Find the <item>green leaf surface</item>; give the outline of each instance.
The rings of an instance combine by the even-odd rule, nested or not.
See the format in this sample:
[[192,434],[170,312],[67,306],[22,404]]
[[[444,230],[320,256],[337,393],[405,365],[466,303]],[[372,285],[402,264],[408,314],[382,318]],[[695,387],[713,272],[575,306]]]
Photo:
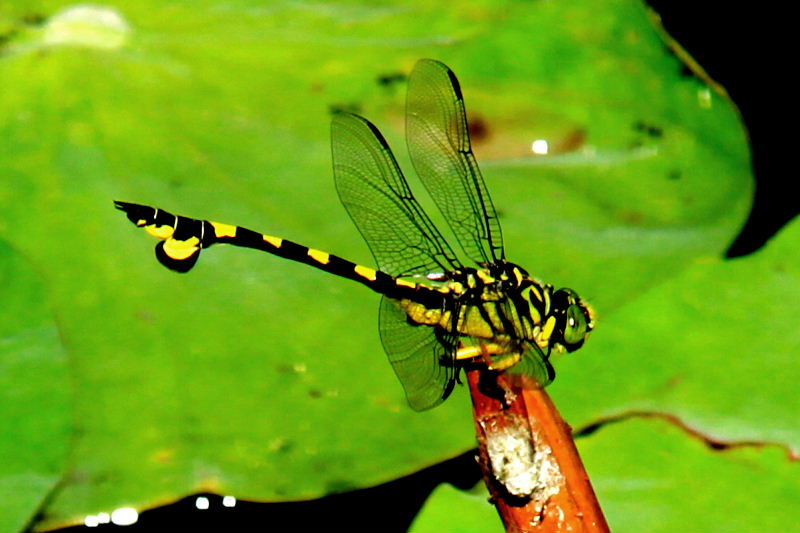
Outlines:
[[32,264],[4,242],[0,241],[0,355],[0,469],[0,531],[14,531],[22,529],[50,492],[54,490],[64,471],[72,426],[71,382],[65,354],[57,326],[47,303],[46,285]]
[[714,532],[785,532],[798,530],[796,504],[800,496],[800,462],[788,458],[785,450],[775,446],[744,446],[715,452],[698,439],[691,438],[671,424],[658,420],[635,419],[605,427],[590,438],[578,439],[579,449],[612,530],[621,533],[642,531],[657,532],[691,531]]
[[719,261],[699,262],[617,311],[604,325],[602,334],[592,339],[591,358],[565,358],[560,368],[565,379],[554,388],[554,395],[570,423],[577,426],[635,411],[662,412],[677,416],[684,424],[718,442],[756,441],[778,444],[795,451],[800,450],[800,397],[797,393],[800,371],[797,356],[800,351],[800,333],[796,321],[797,303],[800,299],[800,220],[794,220],[760,251],[748,257]]
[[[337,200],[331,178],[328,127],[331,108],[357,109],[381,127],[405,169],[410,169],[402,143],[405,83],[382,81],[407,72],[420,56],[447,62],[459,76],[476,133],[474,147],[502,219],[509,256],[545,280],[577,289],[600,309],[600,327],[587,348],[571,359],[616,372],[606,387],[638,383],[618,361],[619,343],[641,340],[622,315],[645,293],[701,258],[719,258],[737,232],[750,206],[752,187],[745,136],[734,107],[703,80],[686,74],[640,1],[569,3],[473,3],[445,8],[428,2],[388,4],[282,2],[108,2],[77,7],[66,2],[4,2],[0,9],[0,236],[37,266],[47,283],[46,303],[57,318],[74,383],[75,431],[42,454],[71,445],[71,464],[37,528],[81,521],[85,515],[129,505],[142,509],[201,489],[272,501],[314,497],[389,480],[458,454],[474,443],[468,401],[462,389],[443,406],[420,415],[411,411],[379,345],[376,323],[378,297],[346,282],[279,259],[237,249],[212,249],[189,276],[166,271],[153,259],[149,237],[135,232],[110,204],[114,199],[154,204],[180,214],[239,224],[370,264],[368,252]],[[639,406],[621,404],[616,394],[580,394],[589,378],[577,378],[572,368],[561,371],[577,419]],[[24,523],[34,510],[30,505],[14,505],[6,511],[12,523]],[[691,322],[672,337],[670,349],[685,346],[697,325]],[[546,138],[551,148],[548,156],[531,155],[531,142]]]
[[425,505],[412,524],[408,533],[487,533],[504,531],[503,524],[498,515],[496,508],[489,501],[489,494],[481,481],[480,487],[470,491],[461,491],[448,484],[443,484],[437,487],[426,501]]

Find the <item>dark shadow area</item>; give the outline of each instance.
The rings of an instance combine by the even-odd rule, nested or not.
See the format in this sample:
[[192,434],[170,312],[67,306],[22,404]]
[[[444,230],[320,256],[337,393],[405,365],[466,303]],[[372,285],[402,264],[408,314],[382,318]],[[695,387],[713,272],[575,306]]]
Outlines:
[[[450,483],[461,489],[471,488],[482,478],[476,458],[476,450],[472,450],[457,457],[402,478],[374,487],[307,501],[279,503],[263,503],[236,501],[235,507],[225,507],[222,496],[210,494],[195,494],[170,505],[142,512],[135,524],[124,526],[105,524],[90,528],[82,526],[60,529],[60,533],[85,533],[91,531],[112,531],[139,532],[172,531],[213,532],[255,531],[274,532],[282,531],[373,532],[405,532],[432,490],[441,483]],[[197,499],[202,496],[208,498],[208,509],[197,509]]]

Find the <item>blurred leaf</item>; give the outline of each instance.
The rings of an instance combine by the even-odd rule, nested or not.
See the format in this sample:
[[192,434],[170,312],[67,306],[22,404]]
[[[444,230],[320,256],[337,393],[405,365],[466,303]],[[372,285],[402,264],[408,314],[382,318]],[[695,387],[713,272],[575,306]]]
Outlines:
[[[618,348],[602,348],[604,335],[627,324],[612,313],[699,259],[719,257],[738,231],[750,206],[752,187],[745,136],[734,107],[699,78],[686,74],[639,1],[609,3],[586,0],[570,3],[472,3],[445,8],[434,3],[369,5],[355,4],[216,2],[109,2],[69,9],[64,2],[4,2],[0,17],[0,234],[39,268],[47,282],[47,298],[65,338],[75,381],[75,414],[81,425],[71,438],[71,467],[38,528],[82,520],[84,516],[128,504],[142,509],[201,489],[266,501],[308,498],[386,481],[457,454],[474,443],[468,403],[462,390],[440,408],[420,415],[410,410],[377,341],[376,296],[338,279],[274,258],[224,247],[207,254],[190,276],[166,272],[153,258],[149,242],[112,209],[112,199],[154,204],[181,214],[241,224],[370,264],[368,252],[337,200],[331,179],[328,130],[330,108],[358,108],[381,128],[408,170],[402,142],[404,83],[390,82],[422,56],[442,59],[459,75],[476,132],[475,148],[503,222],[509,257],[549,282],[575,287],[600,309],[600,327],[587,348],[572,359],[616,369]],[[610,412],[622,408],[613,394],[576,395],[575,413]],[[551,155],[530,155],[532,141],[547,139]],[[687,326],[671,346],[686,345],[694,329]],[[32,509],[19,509],[13,523],[25,523]],[[570,389],[584,382],[560,370]],[[641,339],[626,328],[624,341]],[[621,373],[618,382],[639,382]]]
[[591,472],[594,486],[612,529],[620,533],[640,531],[658,532],[691,531],[716,532],[780,532],[797,530],[796,503],[800,497],[800,462],[788,458],[785,450],[775,446],[755,447],[735,447],[722,451],[712,451],[699,440],[691,438],[673,426],[662,421],[638,419],[608,426],[591,437],[577,441],[587,469]]
[[0,357],[0,458],[0,531],[16,531],[22,528],[57,484],[63,474],[72,426],[71,384],[65,355],[54,319],[46,303],[46,286],[33,266],[4,242],[0,241]]

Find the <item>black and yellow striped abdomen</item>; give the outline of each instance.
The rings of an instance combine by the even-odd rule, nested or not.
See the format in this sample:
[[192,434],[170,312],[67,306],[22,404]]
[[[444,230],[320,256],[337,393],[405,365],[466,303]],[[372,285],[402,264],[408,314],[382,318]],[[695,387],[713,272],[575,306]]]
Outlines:
[[299,244],[289,240],[261,233],[239,226],[175,215],[164,210],[134,203],[115,201],[115,206],[126,213],[129,220],[160,240],[156,246],[156,258],[166,267],[177,272],[186,273],[196,264],[202,250],[218,243],[261,250],[274,255],[312,266],[319,269],[363,284],[375,291],[394,299],[412,299],[421,305],[441,309],[444,296],[442,290],[391,276],[384,272],[352,262],[335,255]]

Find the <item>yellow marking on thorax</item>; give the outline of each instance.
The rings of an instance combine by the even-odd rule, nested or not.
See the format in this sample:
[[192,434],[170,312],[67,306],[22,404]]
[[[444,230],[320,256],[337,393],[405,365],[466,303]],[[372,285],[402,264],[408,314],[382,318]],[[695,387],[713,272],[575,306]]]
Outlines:
[[316,261],[322,264],[329,264],[330,255],[326,252],[314,249],[309,248],[307,254],[310,257]]
[[546,288],[543,290],[544,302],[545,306],[544,307],[544,314],[546,315],[550,314],[551,301],[550,297],[550,293]]
[[[481,316],[479,307],[476,305],[471,305],[464,308],[464,313],[458,325],[458,329],[460,333],[480,338],[491,338],[495,335],[492,330],[492,326]],[[490,310],[490,318],[492,318],[492,310]],[[496,312],[493,314],[496,316]]]
[[359,275],[371,281],[375,280],[377,276],[376,270],[371,268],[360,265],[355,265],[354,271]]
[[542,327],[540,335],[537,340],[537,344],[542,348],[547,348],[556,324],[556,319],[554,316],[550,316]]
[[515,267],[513,270],[513,273],[517,283],[517,285],[521,284],[522,280],[523,280],[523,276],[520,270],[520,269]]
[[535,331],[535,324],[530,317],[526,316],[520,316],[519,321],[522,326],[522,334],[521,336],[529,340],[530,340],[530,335],[532,331]]
[[504,327],[503,323],[500,319],[499,314],[497,310],[497,306],[496,302],[492,301],[484,301],[482,305],[487,312],[492,326],[498,331],[503,331]]
[[171,226],[166,225],[162,226],[156,226],[154,223],[149,225],[145,226],[145,230],[151,235],[161,239],[168,239],[174,234],[175,228]]
[[533,324],[538,324],[542,318],[533,302],[532,298],[531,293],[538,299],[541,301],[541,298],[538,298],[539,294],[535,287],[536,286],[528,286],[521,292],[522,298],[526,301],[528,310]]
[[532,321],[533,325],[539,324],[541,322],[542,318],[540,314],[537,309],[533,305],[529,305],[528,308],[530,315],[530,320]]
[[212,221],[211,223],[214,228],[216,238],[229,237],[236,237],[236,226]]
[[528,289],[540,302],[543,301],[543,297],[541,293],[536,285],[529,285]]
[[497,290],[497,287],[493,286],[484,287],[480,298],[484,301],[493,301],[495,302],[501,300],[504,296],[501,292]]
[[193,255],[197,251],[200,240],[196,237],[191,237],[190,239],[183,241],[170,238],[166,240],[163,247],[164,251],[170,258],[178,260],[183,260]]
[[276,248],[280,248],[282,245],[283,239],[279,237],[270,236],[265,234],[264,236],[263,234],[263,240],[269,243]]
[[477,277],[481,279],[484,283],[489,284],[494,283],[495,279],[484,270],[477,270],[476,275],[477,273]]

